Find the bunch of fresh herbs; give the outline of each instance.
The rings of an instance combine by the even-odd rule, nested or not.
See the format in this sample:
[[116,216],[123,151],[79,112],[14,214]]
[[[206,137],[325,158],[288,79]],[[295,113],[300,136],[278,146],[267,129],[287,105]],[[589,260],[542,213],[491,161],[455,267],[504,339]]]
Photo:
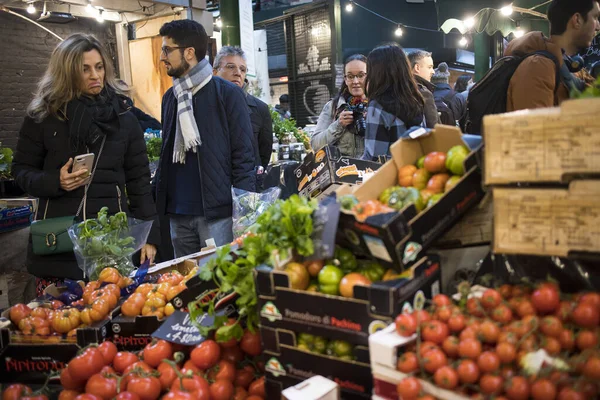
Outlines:
[[0,142],[0,179],[11,179],[11,166],[13,158],[13,150],[7,147],[3,147]]
[[148,156],[150,162],[156,161],[159,159],[161,151],[162,143],[162,138],[158,137],[152,137],[146,141],[147,152]]

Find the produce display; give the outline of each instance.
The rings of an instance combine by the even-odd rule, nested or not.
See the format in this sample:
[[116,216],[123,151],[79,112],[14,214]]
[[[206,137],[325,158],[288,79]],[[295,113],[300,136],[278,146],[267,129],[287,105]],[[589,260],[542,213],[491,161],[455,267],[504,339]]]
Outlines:
[[[219,345],[214,340],[207,340],[195,347],[179,349],[162,339],[149,344],[138,354],[127,352],[118,352],[116,346],[110,342],[105,342],[98,346],[92,346],[85,349],[70,362],[60,373],[60,383],[63,389],[58,396],[58,400],[132,400],[136,399],[145,400],[168,399],[221,400],[240,399],[259,400],[265,398],[263,364],[254,358],[261,352],[260,337],[256,334],[246,330],[241,340]],[[47,387],[42,388],[33,398],[31,388],[21,384],[9,386],[3,393],[3,400],[15,399],[48,399],[49,393]]]
[[354,355],[354,346],[347,342],[342,340],[329,340],[326,338],[305,333],[297,333],[297,348],[303,350],[323,355],[326,355],[342,359],[342,360],[351,361],[355,359]]
[[9,318],[24,336],[21,340],[45,343],[60,342],[63,338],[64,333],[69,338],[75,339],[77,329],[86,327],[108,318],[109,314],[117,305],[121,296],[121,290],[130,285],[132,280],[119,274],[115,268],[106,268],[100,274],[97,281],[91,281],[82,289],[78,282],[71,281],[70,290],[66,290],[60,295],[59,299],[37,302],[37,306],[32,308],[24,304],[16,304],[9,309]]
[[416,336],[416,340],[398,357],[397,370],[411,375],[398,384],[397,389],[401,399],[418,399],[422,389],[419,378],[433,382],[437,387],[483,399],[540,400],[593,399],[599,394],[600,356],[598,349],[598,337],[600,321],[600,294],[593,292],[568,295],[561,293],[555,282],[543,282],[537,285],[503,285],[495,289],[486,289],[480,297],[468,296],[469,286],[461,287],[461,300],[456,304],[443,294],[435,296],[429,309],[400,314],[395,321],[397,333],[404,337]]
[[378,200],[368,200],[360,203],[353,195],[341,196],[339,200],[343,209],[353,213],[356,219],[361,222],[374,215],[399,211],[411,204],[420,212],[437,203],[444,194],[456,185],[464,174],[464,162],[469,153],[468,147],[460,145],[449,149],[447,153],[441,152],[432,152],[420,158],[415,165],[404,165],[398,169],[398,185],[387,188],[379,195]]
[[186,289],[185,283],[194,276],[195,276],[199,268],[195,267],[185,277],[179,271],[171,271],[161,275],[156,284],[148,283],[144,283],[137,287],[135,291],[121,306],[121,314],[128,317],[143,316],[154,316],[160,319],[170,316],[175,310],[173,304],[169,302],[176,296]]

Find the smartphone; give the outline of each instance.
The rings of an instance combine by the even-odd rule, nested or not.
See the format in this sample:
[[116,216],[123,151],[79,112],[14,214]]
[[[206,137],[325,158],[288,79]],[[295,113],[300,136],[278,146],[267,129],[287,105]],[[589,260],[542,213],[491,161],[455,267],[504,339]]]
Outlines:
[[72,174],[80,170],[85,169],[88,171],[88,177],[91,172],[93,168],[93,164],[95,156],[94,152],[86,154],[76,156],[74,160],[72,170]]

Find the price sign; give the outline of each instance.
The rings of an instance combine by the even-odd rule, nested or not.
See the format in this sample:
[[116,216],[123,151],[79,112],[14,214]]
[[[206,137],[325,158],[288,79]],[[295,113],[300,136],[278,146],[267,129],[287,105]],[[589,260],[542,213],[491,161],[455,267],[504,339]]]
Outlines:
[[[200,334],[197,327],[191,321],[189,313],[180,311],[175,311],[161,326],[161,327],[152,334],[153,337],[174,343],[189,346],[194,346],[199,344],[206,340],[206,338]],[[197,321],[200,325],[208,327],[213,325],[214,317],[204,314]],[[228,316],[232,310],[227,309],[222,312]]]

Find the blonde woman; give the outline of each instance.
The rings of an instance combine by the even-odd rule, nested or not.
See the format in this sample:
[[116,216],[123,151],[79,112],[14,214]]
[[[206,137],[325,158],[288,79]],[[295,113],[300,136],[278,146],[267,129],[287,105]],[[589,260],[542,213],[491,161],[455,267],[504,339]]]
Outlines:
[[[92,171],[86,170],[72,171],[74,157],[94,152],[96,169],[89,187],[81,215],[93,218],[102,207],[108,207],[110,214],[123,211],[137,219],[156,221],[156,212],[151,190],[149,166],[143,134],[137,120],[125,104],[126,89],[117,83],[111,61],[101,43],[93,35],[75,34],[62,41],[54,50],[45,73],[41,79],[20,131],[12,168],[12,172],[17,182],[27,193],[40,199],[37,219],[76,215],[84,194],[84,188]],[[83,275],[77,264],[73,253],[67,253],[41,256],[33,254],[30,241],[28,252],[28,271],[39,278],[64,278],[81,279]],[[153,259],[160,239],[158,223],[154,222],[147,246],[142,249],[141,260]]]

